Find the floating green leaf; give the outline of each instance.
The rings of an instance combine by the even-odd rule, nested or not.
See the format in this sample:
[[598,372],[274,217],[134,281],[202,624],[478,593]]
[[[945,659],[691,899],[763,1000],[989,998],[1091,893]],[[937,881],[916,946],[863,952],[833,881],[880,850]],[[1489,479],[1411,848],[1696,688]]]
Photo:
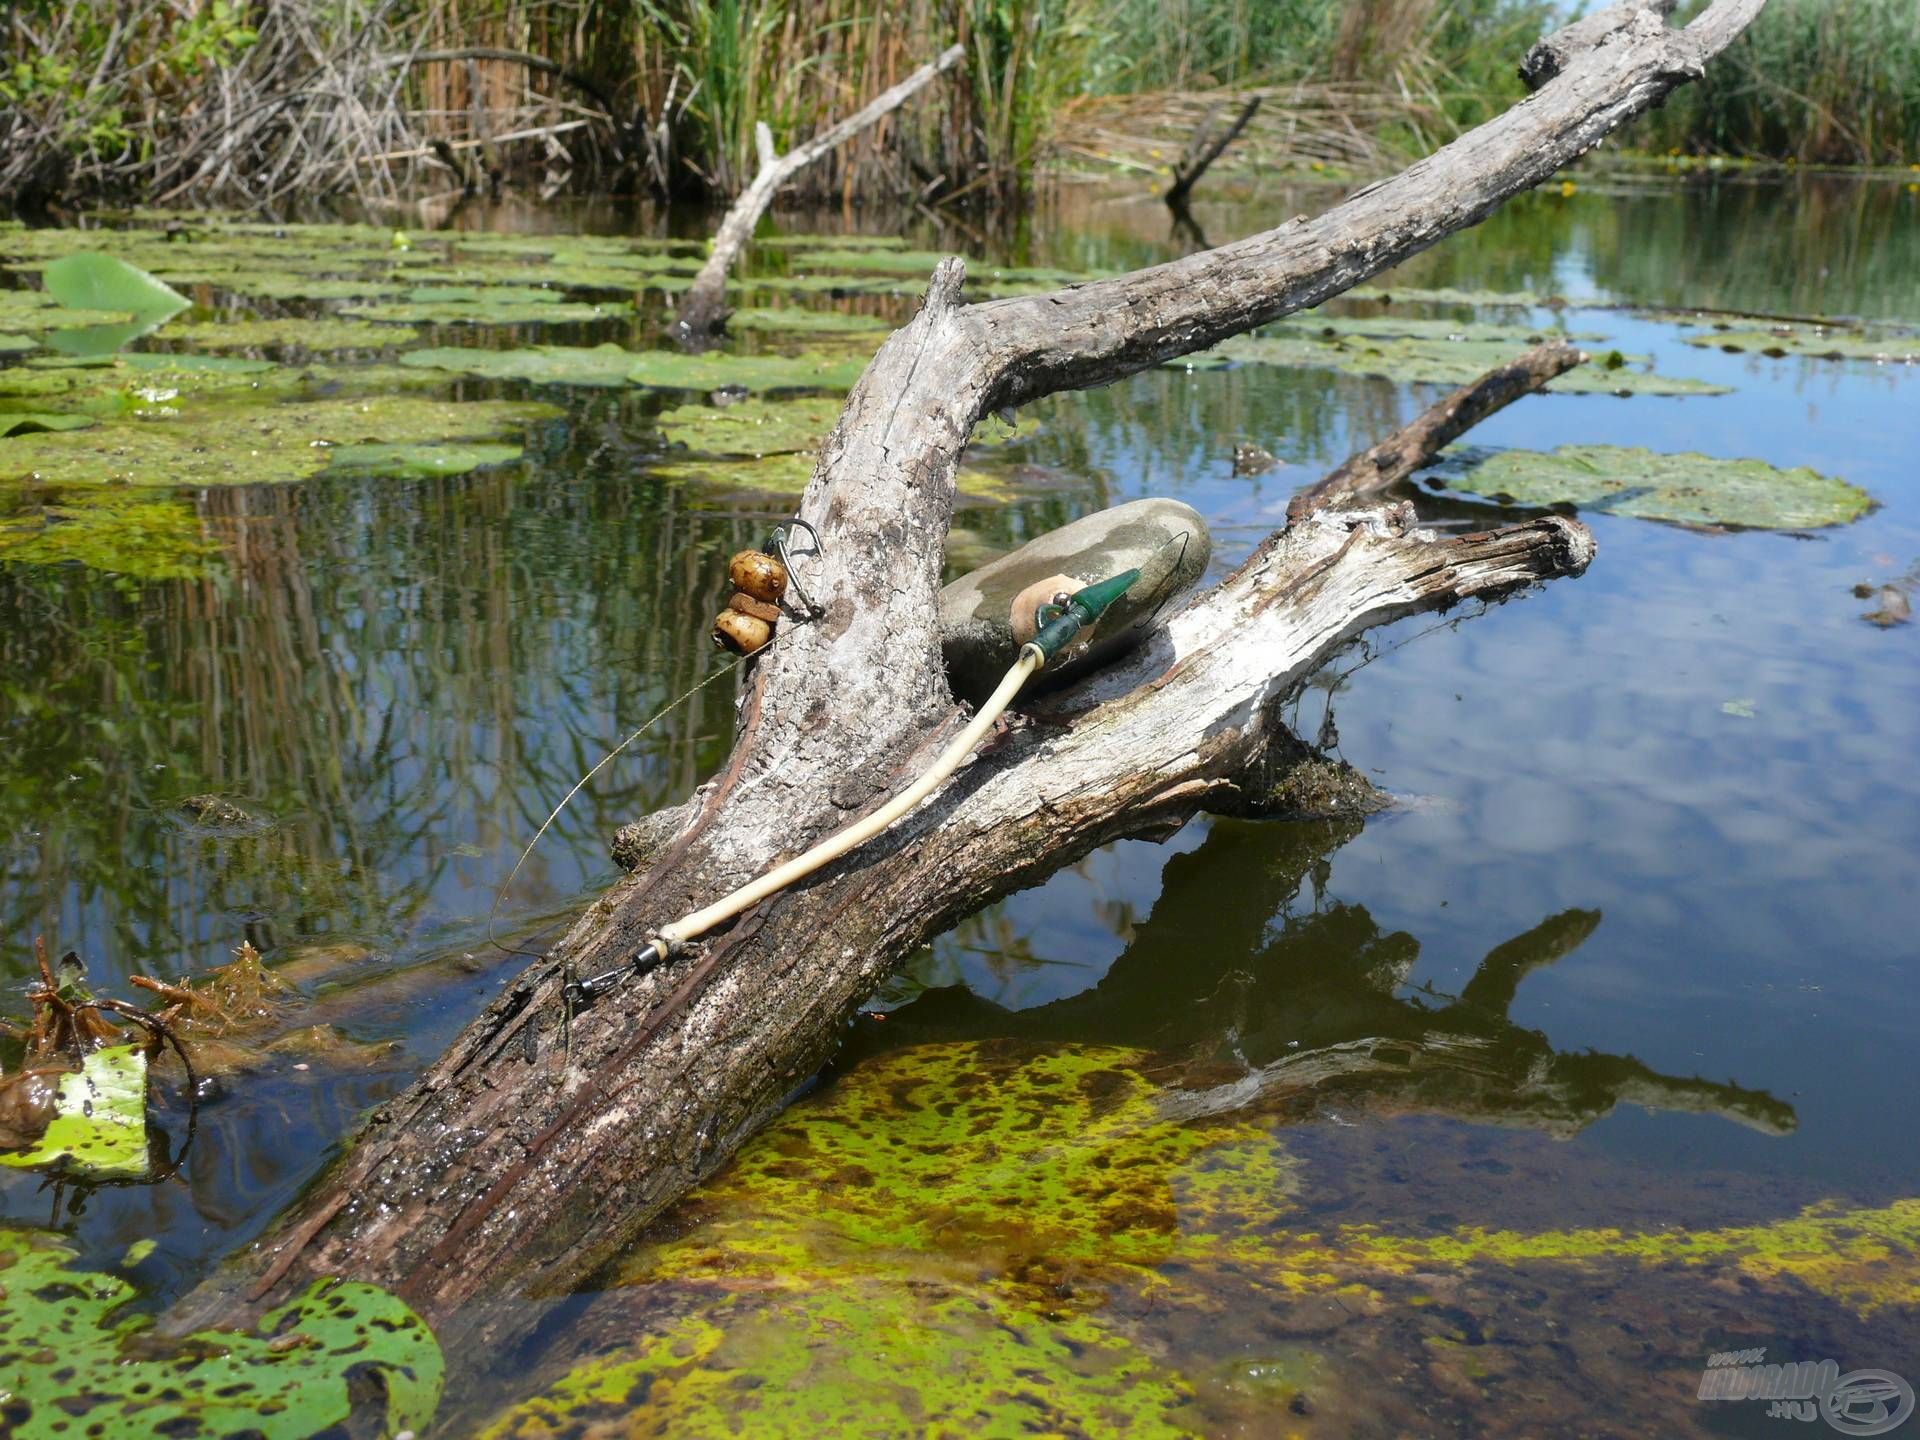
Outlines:
[[[1302,368],[1321,368],[1400,381],[1461,385],[1515,359],[1515,344],[1486,340],[1378,339],[1360,336],[1330,337],[1283,333],[1235,337],[1207,352],[1171,363],[1202,370],[1226,363],[1246,363]],[[1607,352],[1553,380],[1548,388],[1554,392],[1666,395],[1704,395],[1729,393],[1728,387],[1688,378],[1662,375],[1644,368],[1646,358]]]
[[1502,291],[1448,287],[1429,288],[1388,286],[1362,286],[1343,292],[1341,298],[1375,301],[1388,304],[1421,304],[1532,308],[1554,303],[1550,297],[1532,291]]
[[1446,486],[1511,504],[1537,506],[1568,504],[1580,509],[1695,526],[1798,530],[1850,523],[1868,512],[1874,503],[1862,489],[1804,467],[1782,470],[1755,459],[1720,459],[1692,453],[1665,454],[1638,448],[1592,445],[1562,447],[1547,453],[1513,450],[1484,454],[1475,461],[1470,451],[1442,475]]
[[42,278],[47,290],[61,306],[73,309],[129,312],[137,321],[168,316],[188,307],[190,301],[154,276],[113,256],[99,253],[79,253],[60,258],[46,267]]
[[523,449],[517,445],[474,443],[371,443],[336,447],[332,452],[331,470],[363,470],[387,476],[404,477],[461,474],[477,469],[510,463],[520,458]]
[[609,344],[594,347],[530,346],[505,352],[463,347],[428,348],[401,356],[401,364],[459,371],[489,378],[521,379],[542,383],[599,386],[626,385],[707,391],[735,385],[752,390],[799,389],[848,389],[864,368],[866,359],[812,354],[781,356],[690,355],[669,351],[630,352]]
[[31,479],[50,484],[97,483],[166,486],[278,483],[308,479],[331,464],[334,448],[373,442],[431,442],[490,437],[560,413],[549,406],[503,401],[456,403],[403,395],[313,401],[269,406],[212,406],[184,411],[176,418],[159,421],[133,421],[69,433],[16,436],[0,446],[0,479]]
[[873,336],[885,335],[897,326],[884,317],[839,311],[772,307],[748,307],[731,311],[726,323],[730,330],[765,331],[781,334],[811,334]]
[[867,249],[896,250],[905,248],[905,241],[899,237],[888,235],[843,235],[833,236],[798,234],[790,235],[756,237],[752,243],[756,248],[797,249],[819,252],[823,251]]
[[20,434],[85,428],[96,422],[88,415],[32,411],[0,411],[0,438]]
[[472,374],[483,378],[528,380],[537,383],[596,387],[623,387],[635,359],[634,354],[610,343],[589,348],[538,345],[503,351],[464,347],[438,347],[412,351],[399,357],[402,365]]
[[1734,353],[1756,353],[1775,358],[1790,356],[1900,363],[1920,363],[1920,335],[1887,331],[1861,330],[1831,330],[1814,327],[1777,326],[1763,329],[1716,330],[1684,337],[1687,344],[1703,348],[1712,348]]
[[353,1413],[357,1377],[377,1378],[385,1386],[385,1430],[425,1429],[437,1408],[445,1366],[431,1331],[402,1301],[370,1285],[319,1281],[295,1301],[266,1314],[255,1331],[206,1331],[175,1340],[153,1334],[151,1317],[130,1309],[138,1294],[124,1279],[71,1268],[75,1253],[51,1235],[19,1229],[0,1230],[0,1281],[8,1300],[0,1310],[0,1376],[5,1376],[7,1434],[18,1440],[72,1440],[80,1435],[248,1435],[264,1440],[300,1440],[344,1426]]
[[805,397],[780,400],[748,399],[726,406],[681,406],[661,413],[657,423],[666,442],[706,454],[755,457],[801,451],[814,451],[836,423],[843,405],[837,398]]
[[76,310],[58,305],[45,291],[0,289],[0,330],[30,332],[87,325],[124,323],[132,319],[128,312],[105,310]]
[[174,325],[165,332],[168,340],[215,350],[266,347],[288,347],[317,352],[356,349],[374,349],[405,343],[417,338],[417,332],[407,328],[322,316],[311,318],[247,318]]
[[0,1153],[0,1164],[17,1168],[56,1168],[62,1173],[94,1179],[131,1178],[146,1174],[149,1164],[146,1122],[147,1056],[142,1045],[119,1045],[94,1050],[83,1056],[82,1069],[60,1076],[52,1119],[38,1140],[24,1149]]
[[1386,315],[1365,317],[1321,315],[1317,312],[1298,316],[1265,327],[1263,334],[1272,335],[1293,335],[1315,339],[1360,336],[1388,339],[1401,338],[1457,343],[1497,344],[1517,349],[1549,340],[1582,341],[1602,338],[1591,333],[1563,333],[1537,327],[1398,315]]
[[408,302],[351,304],[342,313],[372,321],[431,324],[495,324],[506,325],[581,322],[607,318],[611,312],[604,307],[584,302],[570,302],[551,297],[537,301],[490,299],[468,302]]
[[0,333],[0,353],[22,353],[36,348],[37,342],[25,336]]

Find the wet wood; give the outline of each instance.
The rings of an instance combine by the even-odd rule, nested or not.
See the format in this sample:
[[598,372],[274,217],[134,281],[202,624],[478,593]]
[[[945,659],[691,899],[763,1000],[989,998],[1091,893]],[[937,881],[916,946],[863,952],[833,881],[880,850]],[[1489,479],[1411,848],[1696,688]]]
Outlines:
[[723,328],[727,308],[724,295],[727,276],[776,194],[802,169],[884,118],[964,58],[965,48],[957,44],[880,95],[861,110],[783,155],[776,155],[771,133],[765,123],[756,124],[759,169],[754,179],[727,212],[715,234],[708,259],[681,300],[673,330],[681,343],[698,346]]
[[1164,198],[1167,205],[1177,212],[1184,211],[1192,189],[1207,170],[1244,130],[1260,107],[1263,97],[1256,93],[1245,102],[1232,122],[1216,136],[1212,135],[1213,116],[1209,115],[1196,130],[1180,159],[1173,168],[1173,180]]
[[1483,218],[1505,198],[1538,183],[1688,78],[1757,11],[1762,0],[1720,0],[1685,32],[1637,9],[1609,44],[1571,57],[1558,78],[1513,110],[1323,215],[1128,276],[1037,296],[961,305],[961,262],[940,264],[918,317],[884,343],[849,397],[800,505],[824,546],[794,567],[822,616],[793,625],[751,666],[731,758],[685,809],[651,863],[593,904],[548,960],[526,970],[406,1093],[376,1112],[348,1154],[278,1226],[171,1313],[170,1325],[228,1322],[324,1276],[351,1276],[399,1292],[455,1346],[486,1354],[526,1324],[526,1307],[485,1305],[488,1296],[556,1295],[590,1281],[647,1223],[725,1160],[834,1050],[849,1014],[905,955],[967,913],[1120,837],[1167,835],[1204,808],[1233,807],[1282,730],[1276,709],[1326,658],[1368,626],[1582,572],[1594,553],[1585,528],[1559,516],[1448,539],[1418,528],[1408,505],[1318,509],[1263,542],[1233,576],[1178,610],[1142,648],[1053,697],[1052,715],[987,748],[897,828],[574,1017],[562,1042],[564,966],[588,973],[626,962],[654,928],[724,894],[864,814],[909,782],[963,722],[942,672],[936,598],[958,464],[981,417],[1061,390],[1104,384],[1322,300]]

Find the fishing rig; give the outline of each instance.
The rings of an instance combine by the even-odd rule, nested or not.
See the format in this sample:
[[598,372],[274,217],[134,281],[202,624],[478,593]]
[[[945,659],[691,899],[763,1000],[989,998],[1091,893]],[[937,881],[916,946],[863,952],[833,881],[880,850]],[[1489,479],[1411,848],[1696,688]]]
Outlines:
[[[927,769],[875,811],[719,899],[649,933],[644,944],[622,963],[588,977],[575,976],[570,959],[565,968],[563,1033],[570,1032],[572,1016],[631,979],[643,977],[683,951],[687,944],[878,836],[916,808],[955,772],[1004,714],[1025,685],[1094,628],[1123,596],[1143,605],[1156,600],[1151,613],[1132,628],[1144,631],[1172,593],[1167,589],[1190,536],[1183,531],[1145,563],[1086,585],[1060,574],[1027,587],[1013,600],[1012,629],[1019,651],[997,687]],[[804,624],[824,614],[794,574],[794,536],[803,531],[811,545],[797,554],[816,558],[823,553],[818,531],[796,517],[775,527],[763,549],[740,551],[728,563],[734,592],[712,629],[715,643],[739,657],[663,707],[603,758],[567,792],[525,848],[496,895],[488,926],[522,865],[565,806],[602,768],[692,695],[780,639],[775,629],[783,618]]]

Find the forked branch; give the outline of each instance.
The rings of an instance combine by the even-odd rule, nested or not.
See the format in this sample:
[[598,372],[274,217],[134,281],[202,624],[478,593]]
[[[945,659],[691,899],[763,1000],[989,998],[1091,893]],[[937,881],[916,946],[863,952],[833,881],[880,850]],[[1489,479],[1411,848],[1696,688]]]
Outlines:
[[761,122],[754,130],[760,167],[754,179],[735,201],[715,233],[709,257],[680,301],[674,329],[677,340],[697,347],[724,325],[726,277],[777,193],[802,169],[878,122],[963,59],[966,47],[956,44],[869,103],[866,107],[781,156],[775,152],[771,131]]

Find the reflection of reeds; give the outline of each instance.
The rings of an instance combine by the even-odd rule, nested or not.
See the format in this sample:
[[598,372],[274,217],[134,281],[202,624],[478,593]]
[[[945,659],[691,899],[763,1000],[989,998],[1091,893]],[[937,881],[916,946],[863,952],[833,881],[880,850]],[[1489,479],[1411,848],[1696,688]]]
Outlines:
[[[175,975],[231,948],[246,923],[263,948],[300,934],[410,932],[424,920],[483,912],[482,894],[554,802],[612,741],[708,670],[707,626],[726,597],[725,556],[760,537],[762,522],[683,508],[675,492],[613,479],[548,489],[503,472],[475,477],[209,491],[202,502],[210,531],[224,541],[226,579],[147,585],[136,603],[73,572],[22,570],[0,577],[0,613],[36,622],[0,626],[0,659],[10,676],[33,676],[0,789],[0,835],[8,841],[3,944],[42,929],[118,973],[130,968]],[[578,890],[618,823],[684,794],[723,753],[732,725],[724,698],[710,691],[668,718],[560,822],[518,888],[526,899]],[[229,795],[273,820],[259,831],[209,832],[176,815],[178,799],[205,790]]]

